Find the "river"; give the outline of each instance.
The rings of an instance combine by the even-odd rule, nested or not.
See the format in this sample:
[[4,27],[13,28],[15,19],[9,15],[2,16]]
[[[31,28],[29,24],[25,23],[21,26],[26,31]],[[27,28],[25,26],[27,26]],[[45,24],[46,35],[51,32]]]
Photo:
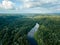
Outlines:
[[29,43],[30,41],[30,45],[38,45],[36,40],[34,39],[34,35],[37,30],[38,30],[39,26],[39,24],[37,22],[36,24],[30,31],[30,33],[29,31],[27,35],[28,39]]

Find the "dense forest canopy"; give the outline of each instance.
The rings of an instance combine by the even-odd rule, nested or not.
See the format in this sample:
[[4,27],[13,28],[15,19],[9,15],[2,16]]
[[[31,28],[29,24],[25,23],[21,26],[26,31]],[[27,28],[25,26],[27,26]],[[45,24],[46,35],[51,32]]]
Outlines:
[[[34,37],[36,40],[38,44],[39,45],[60,45],[60,34],[59,36],[60,32],[60,16],[58,15],[59,16],[55,15],[50,14],[52,15],[44,14],[33,14],[35,15],[31,14],[33,15],[29,14],[24,14],[26,15],[23,14],[19,15],[15,14],[15,17],[13,13],[13,15],[9,14],[6,15],[5,13],[5,15],[1,14],[0,19],[0,45],[30,45],[29,41],[27,39],[27,35],[30,30],[34,27],[36,23],[39,23],[40,26],[38,30],[35,34]],[[30,16],[29,17],[29,15],[30,15]]]

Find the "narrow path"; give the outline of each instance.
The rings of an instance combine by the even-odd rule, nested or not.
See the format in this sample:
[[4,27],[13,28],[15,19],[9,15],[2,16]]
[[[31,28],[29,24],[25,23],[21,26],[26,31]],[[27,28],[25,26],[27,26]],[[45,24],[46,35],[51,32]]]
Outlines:
[[39,26],[39,24],[37,22],[36,24],[31,30],[28,34],[27,36],[28,38],[29,43],[30,41],[30,45],[37,45],[37,43],[35,39],[34,40],[34,35],[37,30],[38,30]]

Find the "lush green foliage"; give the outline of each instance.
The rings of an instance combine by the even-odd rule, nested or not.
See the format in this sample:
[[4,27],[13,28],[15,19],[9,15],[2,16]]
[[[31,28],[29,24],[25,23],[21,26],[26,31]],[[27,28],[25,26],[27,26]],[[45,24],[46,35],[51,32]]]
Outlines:
[[0,45],[2,44],[3,45],[29,45],[29,43],[27,39],[27,34],[35,24],[33,20],[28,18],[21,18],[17,16],[1,16],[0,19]]
[[34,27],[35,23],[39,23],[40,26],[38,30],[35,34],[34,36],[37,41],[38,45],[60,45],[60,16],[45,16],[47,15],[43,16],[45,15],[42,16],[38,14],[38,15],[33,16],[35,15],[29,16],[27,16],[23,15],[25,16],[22,15],[18,16],[20,15],[16,16],[17,15],[13,16],[0,16],[0,45],[2,44],[3,45],[30,45],[27,39],[27,33]]
[[38,44],[39,45],[60,45],[60,17],[58,16],[45,16],[41,18],[40,17],[39,22],[40,26],[39,29],[35,34],[35,39],[37,40]]

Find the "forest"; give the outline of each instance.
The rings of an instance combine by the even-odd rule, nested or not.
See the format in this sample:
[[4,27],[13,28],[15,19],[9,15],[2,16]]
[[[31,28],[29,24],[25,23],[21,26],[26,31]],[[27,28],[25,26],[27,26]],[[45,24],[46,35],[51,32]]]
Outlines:
[[16,13],[15,16],[10,14],[6,14],[8,15],[4,14],[6,15],[1,14],[0,19],[0,45],[30,45],[30,43],[27,38],[27,35],[30,30],[34,27],[36,23],[39,23],[40,26],[37,32],[35,32],[34,37],[35,40],[37,41],[38,45],[60,45],[60,16],[58,15],[52,15],[42,14],[44,15],[38,14],[33,14],[35,15],[31,14],[33,15],[29,14],[28,15],[24,14],[26,15],[21,14],[17,15]]

